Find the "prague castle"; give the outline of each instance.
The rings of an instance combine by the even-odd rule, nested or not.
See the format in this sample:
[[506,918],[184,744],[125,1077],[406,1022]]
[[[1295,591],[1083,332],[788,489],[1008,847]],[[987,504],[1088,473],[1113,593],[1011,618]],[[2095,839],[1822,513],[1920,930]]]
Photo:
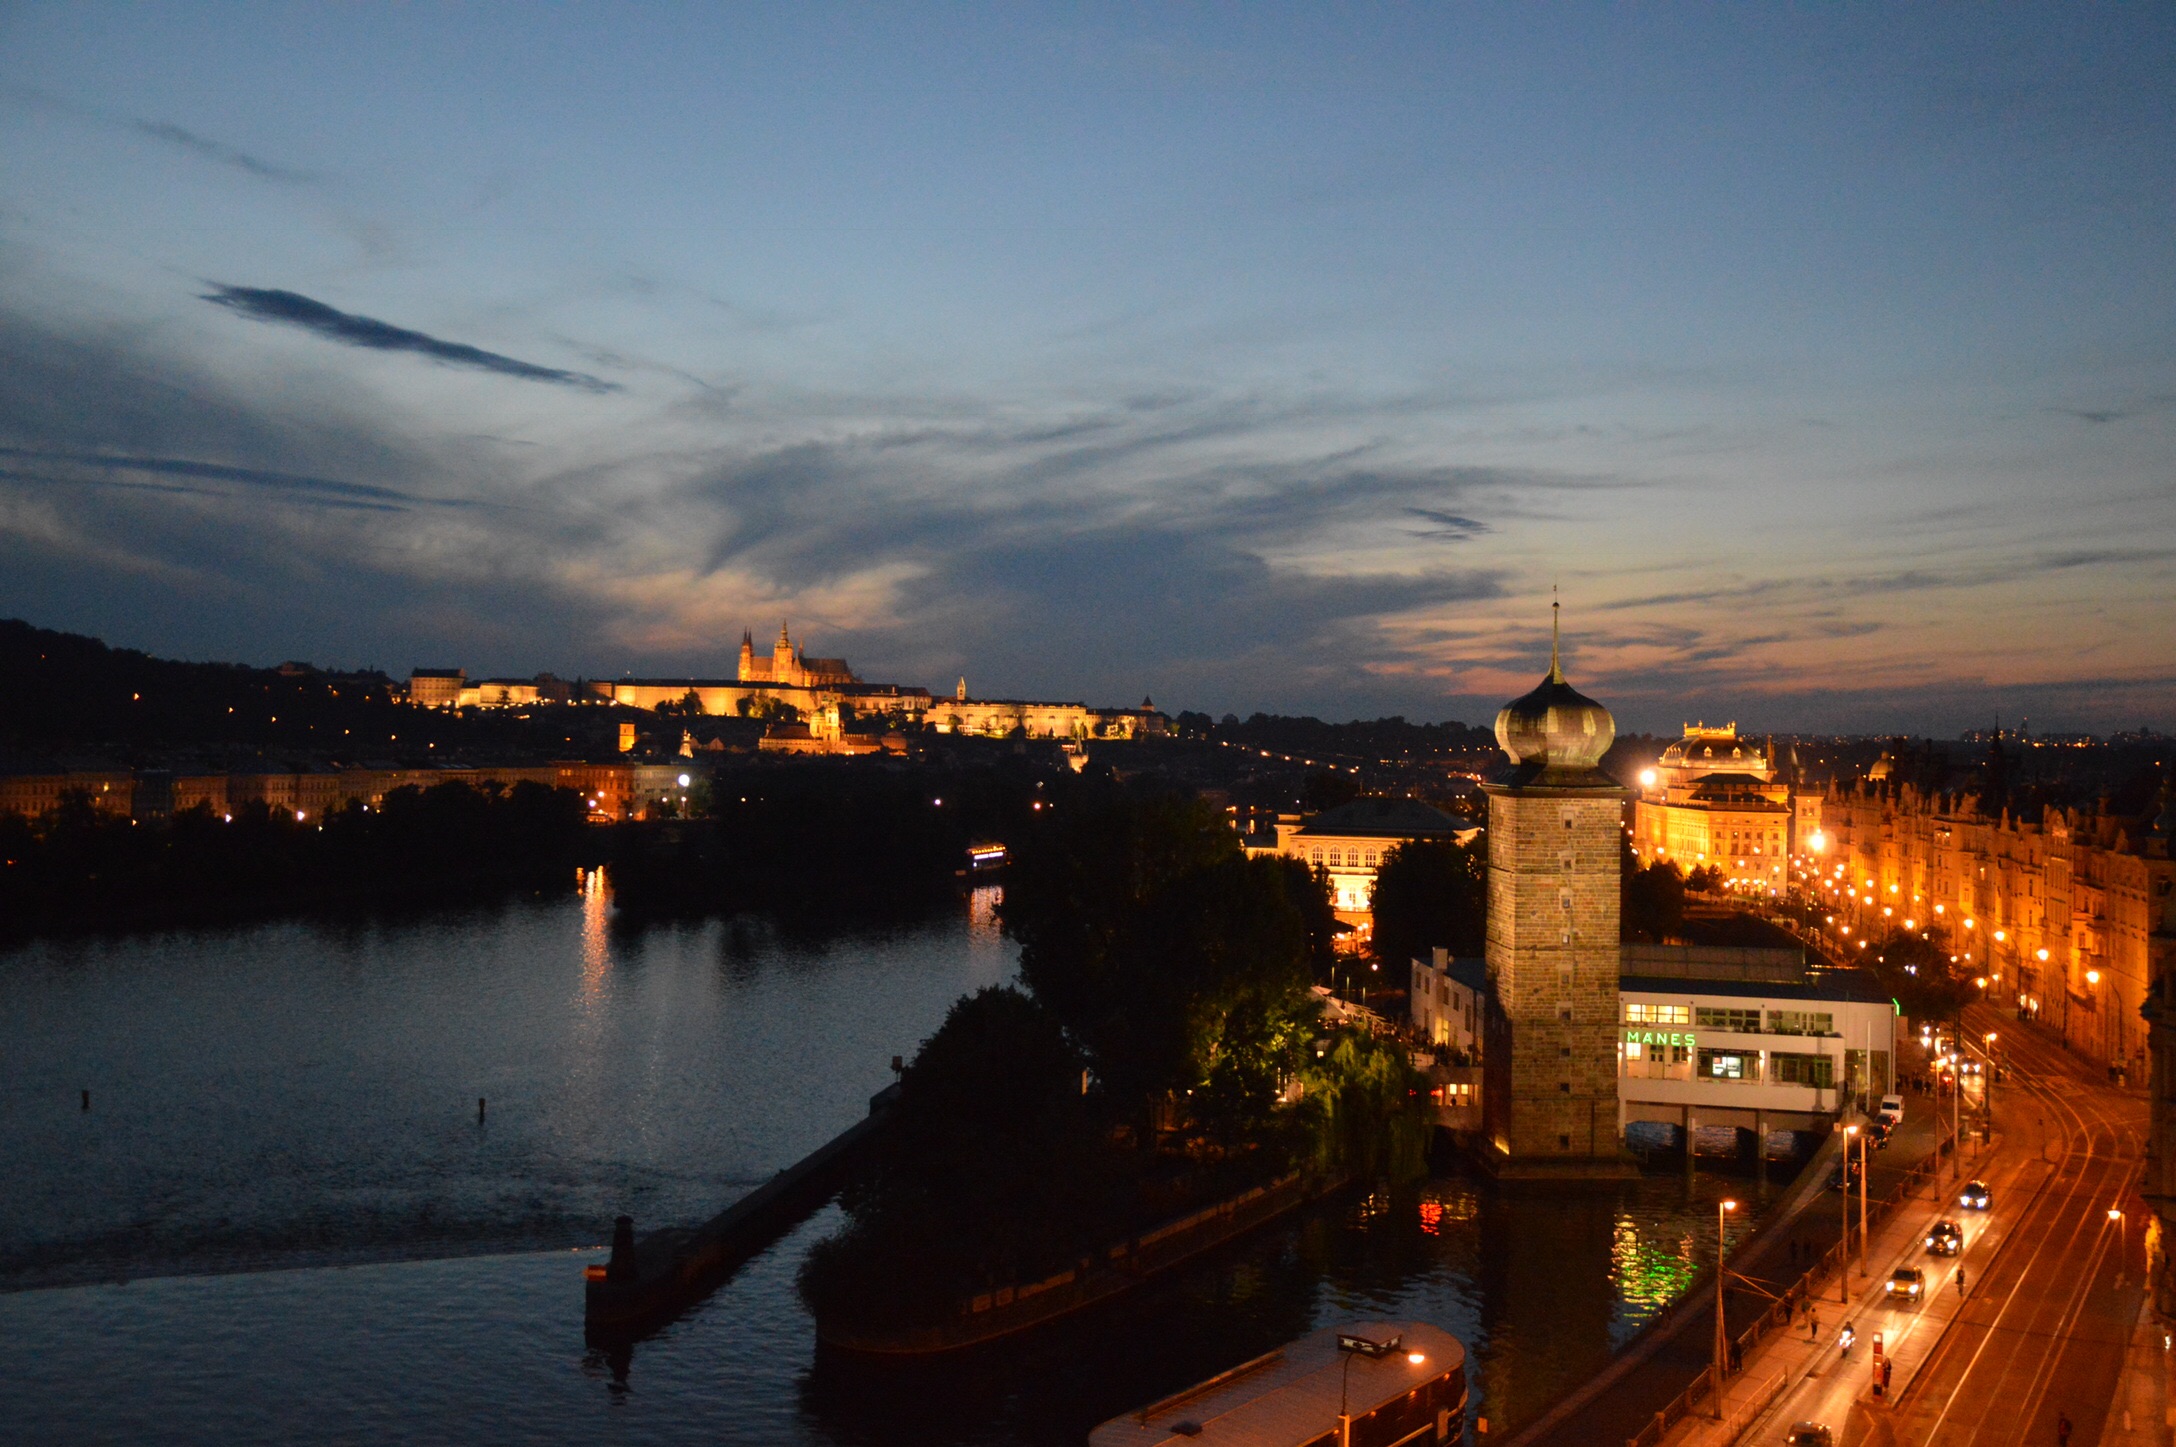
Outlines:
[[745,684],[761,684],[808,688],[857,684],[861,682],[849,669],[844,658],[808,658],[791,640],[784,623],[768,658],[759,657],[755,651],[751,633],[744,630],[739,652],[738,681]]
[[[589,682],[585,696],[633,708],[690,707],[713,716],[775,717],[783,707],[807,722],[816,737],[837,736],[847,718],[881,716],[900,726],[926,724],[939,733],[999,738],[1021,737],[1065,740],[1128,739],[1163,734],[1166,720],[1145,697],[1140,708],[1093,708],[1081,702],[970,698],[963,678],[953,696],[936,706],[925,688],[863,682],[842,658],[809,657],[784,624],[768,653],[758,653],[751,631],[743,630],[735,678],[627,678]],[[468,680],[460,668],[415,669],[408,683],[408,701],[424,708],[509,707],[567,700],[570,688],[545,674],[534,680]]]

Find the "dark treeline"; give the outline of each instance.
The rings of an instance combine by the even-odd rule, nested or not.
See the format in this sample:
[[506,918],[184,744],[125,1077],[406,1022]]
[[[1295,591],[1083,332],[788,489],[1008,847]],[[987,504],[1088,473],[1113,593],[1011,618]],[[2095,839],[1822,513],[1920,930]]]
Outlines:
[[907,1068],[895,1128],[844,1196],[848,1226],[810,1254],[800,1286],[818,1317],[881,1330],[947,1321],[961,1295],[1072,1265],[1083,1255],[1218,1195],[1299,1168],[1324,1176],[1409,1177],[1421,1170],[1426,1128],[1403,1053],[1362,1033],[1325,1037],[1310,985],[1327,966],[1333,922],[1324,881],[1292,860],[1244,857],[1221,813],[1184,795],[1083,777],[1019,835],[1002,918],[1021,950],[1021,986],[990,988],[960,1002]]
[[0,815],[0,932],[10,936],[228,920],[325,905],[480,898],[515,889],[564,886],[596,842],[578,793],[525,782],[506,790],[456,783],[393,790],[374,810],[353,803],[318,822],[298,823],[291,812],[255,803],[236,808],[229,819],[200,806],[159,822],[139,822],[97,811],[84,799],[69,799],[37,820]]
[[1402,716],[1334,723],[1308,716],[1284,716],[1255,713],[1243,721],[1231,714],[1218,721],[1203,713],[1181,712],[1174,721],[1180,732],[1188,736],[1207,737],[1253,748],[1320,757],[1350,757],[1370,759],[1427,758],[1483,752],[1496,748],[1492,730],[1455,721],[1430,724],[1409,722]]
[[907,916],[955,897],[972,842],[1016,840],[1041,811],[1062,812],[1077,785],[1074,776],[1018,757],[986,764],[918,764],[876,768],[860,760],[798,760],[787,766],[757,764],[719,770],[708,784],[708,806],[683,823],[633,834],[614,862],[612,877],[616,904],[632,918],[762,912],[790,922]]
[[565,755],[602,744],[607,749],[620,711],[597,708],[449,712],[412,708],[396,697],[392,681],[378,672],[334,673],[177,661],[108,646],[97,639],[36,628],[19,620],[0,620],[0,755],[13,750],[27,757],[96,753],[118,762],[156,761],[168,754],[256,757],[266,752],[330,759],[444,760],[456,752],[500,757]]

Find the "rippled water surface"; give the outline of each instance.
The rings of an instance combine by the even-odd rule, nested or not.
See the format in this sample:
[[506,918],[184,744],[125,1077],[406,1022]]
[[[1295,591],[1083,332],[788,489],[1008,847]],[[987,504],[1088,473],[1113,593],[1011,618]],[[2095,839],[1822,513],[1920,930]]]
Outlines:
[[1567,1195],[1503,1195],[1454,1175],[1399,1194],[1328,1201],[1120,1304],[1003,1347],[936,1365],[877,1367],[820,1353],[791,1284],[803,1252],[837,1223],[822,1211],[630,1358],[606,1359],[582,1346],[579,1268],[619,1209],[655,1224],[703,1218],[852,1121],[957,996],[1012,972],[987,893],[926,927],[800,943],[751,925],[616,932],[601,891],[562,900],[348,929],[302,924],[32,949],[0,957],[0,1284],[41,1287],[0,1294],[0,1334],[36,1385],[13,1393],[8,1423],[25,1441],[394,1442],[630,1440],[824,1444],[1079,1443],[1093,1423],[1329,1322],[1361,1316],[1424,1316],[1456,1332],[1473,1349],[1476,1396],[1498,1425],[1513,1425],[1589,1371],[1681,1286],[1714,1246],[1716,1180],[1664,1176]]

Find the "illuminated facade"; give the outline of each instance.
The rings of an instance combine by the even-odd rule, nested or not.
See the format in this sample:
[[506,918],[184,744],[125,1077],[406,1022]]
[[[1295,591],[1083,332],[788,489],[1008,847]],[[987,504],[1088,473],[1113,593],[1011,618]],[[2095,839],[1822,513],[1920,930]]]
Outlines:
[[802,689],[861,683],[841,658],[807,658],[801,647],[793,643],[784,623],[768,657],[757,656],[750,632],[744,631],[739,654],[738,682],[788,686]]
[[381,769],[357,768],[227,773],[114,772],[0,776],[0,811],[37,817],[71,795],[81,795],[100,811],[153,820],[200,807],[225,816],[252,803],[295,814],[298,821],[315,820],[352,802],[376,808],[392,790],[407,787],[427,788],[450,782],[507,787],[526,781],[580,793],[593,822],[610,823],[647,817],[656,801],[685,790],[677,781],[687,764],[667,766],[566,761],[541,764],[452,768]]
[[2131,836],[2125,820],[2081,810],[2047,809],[2039,823],[1981,815],[1970,797],[1924,794],[1909,786],[1833,789],[1821,798],[1819,830],[1808,834],[1805,855],[1816,895],[1859,932],[1934,927],[1987,984],[1988,994],[2060,1031],[2071,1050],[2141,1083],[2146,1077],[2146,1027],[2140,1013],[2154,984],[2176,964],[2176,867],[2164,838]]
[[466,679],[464,670],[458,668],[442,669],[418,669],[412,670],[407,689],[408,701],[417,707],[451,708],[459,706]]
[[926,720],[937,732],[984,737],[1019,737],[1068,740],[1131,739],[1165,733],[1165,718],[1146,697],[1140,709],[1095,709],[1078,702],[1049,702],[1014,700],[980,700],[969,698],[965,681],[961,677],[953,697],[930,704]]
[[1253,853],[1272,852],[1323,868],[1329,874],[1335,910],[1350,922],[1364,923],[1370,917],[1375,880],[1383,858],[1399,844],[1426,839],[1464,842],[1480,832],[1426,804],[1411,799],[1363,798],[1312,816],[1279,815],[1274,851],[1249,850]]
[[1715,865],[1734,881],[1782,890],[1787,881],[1795,818],[1791,787],[1779,768],[1772,741],[1740,738],[1734,723],[1716,727],[1691,723],[1651,769],[1642,772],[1633,821],[1633,848],[1641,861],[1671,860],[1686,870]]

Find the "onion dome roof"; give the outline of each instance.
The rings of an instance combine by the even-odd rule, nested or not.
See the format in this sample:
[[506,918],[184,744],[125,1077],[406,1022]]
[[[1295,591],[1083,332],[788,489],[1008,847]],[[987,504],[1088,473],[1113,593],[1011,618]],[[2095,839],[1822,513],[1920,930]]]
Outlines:
[[1553,627],[1551,673],[1535,689],[1504,706],[1495,720],[1496,740],[1517,766],[1522,780],[1545,783],[1608,783],[1596,767],[1615,739],[1614,719],[1604,705],[1578,692],[1563,679]]

